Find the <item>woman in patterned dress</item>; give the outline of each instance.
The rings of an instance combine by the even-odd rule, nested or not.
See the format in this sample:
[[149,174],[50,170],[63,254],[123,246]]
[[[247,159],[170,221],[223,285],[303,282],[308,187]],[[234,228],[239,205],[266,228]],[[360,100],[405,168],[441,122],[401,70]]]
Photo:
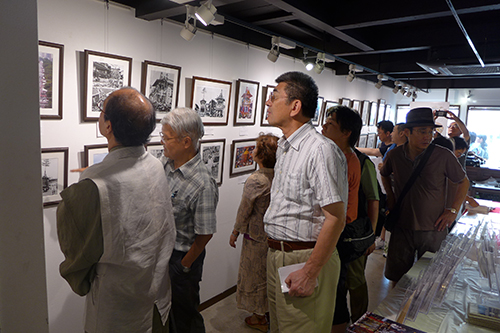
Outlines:
[[260,168],[249,176],[244,186],[241,202],[237,214],[233,232],[230,236],[229,244],[236,248],[236,241],[240,233],[244,235],[241,253],[236,292],[237,307],[252,313],[252,316],[245,318],[245,323],[249,326],[267,333],[268,325],[266,315],[268,311],[266,271],[267,245],[267,236],[264,230],[263,217],[269,205],[271,184],[274,174],[274,166],[276,161],[277,137],[271,134],[261,134],[257,139],[257,145],[253,152],[254,159]]

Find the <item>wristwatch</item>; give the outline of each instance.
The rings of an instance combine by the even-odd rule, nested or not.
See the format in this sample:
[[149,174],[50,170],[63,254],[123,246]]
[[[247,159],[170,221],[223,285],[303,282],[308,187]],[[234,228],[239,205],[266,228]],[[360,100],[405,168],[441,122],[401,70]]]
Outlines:
[[457,210],[453,208],[446,208],[449,210],[454,214],[457,214]]
[[183,272],[185,273],[189,273],[191,270],[191,268],[189,267],[184,266],[181,264]]

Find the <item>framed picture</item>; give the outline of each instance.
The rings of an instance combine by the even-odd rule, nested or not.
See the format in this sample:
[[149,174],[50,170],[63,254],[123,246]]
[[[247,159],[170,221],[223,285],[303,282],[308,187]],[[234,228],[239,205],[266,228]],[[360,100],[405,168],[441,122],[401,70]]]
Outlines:
[[322,120],[321,125],[325,124],[326,120],[327,114],[328,109],[334,106],[340,105],[339,104],[339,103],[332,101],[327,100],[324,104],[325,104],[324,109],[324,111],[322,115]]
[[347,98],[341,98],[340,103],[341,101],[341,105],[345,106],[350,107],[351,103],[351,100]]
[[385,110],[385,120],[387,120],[393,122],[393,124],[396,124],[395,120],[396,120],[395,108],[394,110],[391,106],[392,105],[387,104]]
[[224,156],[225,148],[225,139],[221,139],[217,140],[200,140],[200,151],[202,160],[214,179],[215,179],[218,185],[222,185],[223,175]]
[[41,119],[62,119],[63,81],[64,45],[42,41],[39,41],[39,97],[40,113]]
[[377,102],[371,102],[371,106],[370,111],[369,121],[368,125],[371,126],[372,126],[376,125],[378,110],[378,106]]
[[376,148],[376,144],[377,134],[375,133],[369,133],[367,137],[366,147],[369,148]]
[[366,100],[363,102],[361,114],[362,121],[362,125],[365,126],[368,124],[370,112],[370,102]]
[[211,79],[194,76],[192,86],[191,107],[198,113],[202,120],[204,125],[227,125],[230,101],[232,82]]
[[317,126],[320,125],[320,121],[322,114],[323,106],[324,102],[324,98],[322,97],[318,97],[317,105],[314,118],[311,119],[312,123],[313,126]]
[[367,144],[368,135],[366,134],[361,134],[359,138],[358,145],[358,147],[363,148],[365,148]]
[[42,193],[43,205],[44,207],[58,204],[62,199],[60,195],[63,189],[67,187],[68,183],[68,147],[63,148],[42,148],[41,153],[42,179]]
[[357,100],[353,100],[352,105],[352,109],[358,112],[359,113],[361,113],[361,101]]
[[265,105],[266,102],[270,97],[273,91],[276,86],[270,85],[265,86],[267,87],[262,87],[262,97],[261,118],[261,126],[271,126],[268,121],[268,109],[267,105]]
[[132,58],[93,51],[85,50],[84,78],[83,115],[83,121],[94,121],[98,120],[102,108],[102,104],[109,94],[125,86],[131,86]]
[[379,99],[378,104],[378,112],[377,123],[384,120],[385,112],[385,100],[383,99]]
[[230,175],[231,177],[253,172],[257,169],[257,163],[254,161],[252,153],[256,146],[256,139],[246,139],[242,140],[233,140],[232,145],[231,154],[231,158]]
[[257,109],[258,94],[260,83],[258,82],[251,81],[240,79],[236,81],[236,95],[237,103],[235,103],[234,122],[234,126],[253,125],[255,124],[256,111]]
[[144,61],[142,65],[141,91],[151,102],[156,111],[156,118],[159,122],[165,115],[176,107],[178,103],[180,81],[181,67],[172,65],[148,61]]
[[160,142],[148,142],[146,146],[146,150],[152,155],[156,158],[160,159],[162,157],[164,153],[164,148],[162,143]]
[[106,144],[96,144],[94,145],[85,145],[84,148],[84,165],[82,166],[86,167],[99,163],[105,158],[108,153],[108,145]]

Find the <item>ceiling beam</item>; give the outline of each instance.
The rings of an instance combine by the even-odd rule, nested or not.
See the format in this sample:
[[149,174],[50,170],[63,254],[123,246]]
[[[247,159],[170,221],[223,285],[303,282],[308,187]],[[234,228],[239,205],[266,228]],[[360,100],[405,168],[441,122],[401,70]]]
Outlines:
[[[136,17],[150,21],[164,18],[166,19],[180,15],[182,15],[186,13],[185,5],[181,5],[170,1],[161,1],[155,3],[163,3],[162,7],[165,9],[152,9],[148,7],[150,5],[145,0],[144,4],[136,6]],[[213,0],[212,4],[216,7],[240,2],[245,0]],[[186,4],[196,5],[196,2],[193,1]]]
[[346,56],[367,55],[384,54],[389,53],[410,52],[425,50],[432,48],[429,46],[421,46],[419,47],[411,47],[394,49],[382,50],[378,50],[362,52],[355,52],[347,53],[336,54],[334,55],[342,57]]
[[[360,23],[352,24],[348,25],[336,26],[334,28],[340,31],[360,28],[364,28],[376,26],[386,25],[409,22],[413,21],[430,19],[443,17],[454,16],[450,11],[443,11],[439,12],[419,15],[415,15],[390,19],[372,21]],[[491,5],[475,7],[457,10],[457,14],[466,14],[475,13],[493,10],[500,10],[500,3],[495,5]]]
[[296,18],[292,13],[291,15],[287,15],[279,17],[271,18],[272,19],[267,19],[251,22],[252,24],[259,25],[268,25],[272,24],[281,23],[293,20],[297,19]]
[[363,51],[373,51],[373,48],[344,33],[322,21],[295,7],[281,0],[265,0],[270,4],[279,8],[280,9],[293,14],[297,19],[302,21],[312,27],[320,31],[324,31],[334,36],[359,49]]

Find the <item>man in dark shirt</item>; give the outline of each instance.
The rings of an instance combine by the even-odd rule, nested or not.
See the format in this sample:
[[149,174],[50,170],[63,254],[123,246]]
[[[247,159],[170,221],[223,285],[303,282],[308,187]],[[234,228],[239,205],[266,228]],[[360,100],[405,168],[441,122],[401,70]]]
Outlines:
[[[415,182],[402,201],[400,208],[400,216],[393,230],[389,243],[389,247],[385,272],[385,276],[395,284],[413,265],[416,252],[419,259],[427,251],[435,252],[439,249],[441,242],[447,235],[447,229],[455,219],[467,192],[469,182],[463,169],[451,151],[439,146],[435,146],[426,164]],[[432,108],[417,108],[411,110],[407,115],[407,121],[405,125],[405,133],[408,138],[408,142],[390,151],[381,170],[382,181],[386,190],[389,209],[393,209],[398,198],[416,166],[420,163],[424,153],[431,143],[435,127],[441,126],[434,123]],[[446,185],[449,180],[459,185],[450,206],[446,206]],[[394,190],[391,185],[391,174],[394,179]]]

